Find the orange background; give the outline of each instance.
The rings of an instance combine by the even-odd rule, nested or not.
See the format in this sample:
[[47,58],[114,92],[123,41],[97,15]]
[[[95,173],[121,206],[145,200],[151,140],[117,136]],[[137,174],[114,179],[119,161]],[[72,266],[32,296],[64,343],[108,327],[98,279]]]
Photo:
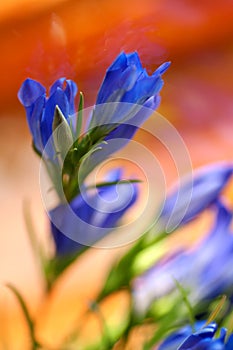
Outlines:
[[[46,344],[58,344],[86,308],[86,299],[94,297],[108,267],[106,261],[114,259],[115,251],[93,250],[77,264],[58,283],[57,287],[48,299],[43,299],[43,286],[39,269],[34,259],[26,233],[22,212],[22,201],[29,200],[39,239],[47,246],[48,240],[46,231],[47,223],[41,202],[38,180],[39,161],[30,149],[31,139],[26,125],[24,111],[16,96],[21,83],[28,76],[39,80],[47,87],[58,77],[63,76],[74,79],[78,83],[79,89],[85,93],[86,105],[94,104],[97,91],[106,69],[117,54],[123,50],[127,52],[138,50],[142,63],[151,73],[164,60],[172,60],[172,66],[164,76],[165,84],[162,93],[162,103],[158,111],[175,125],[184,139],[189,150],[194,167],[214,161],[223,159],[232,160],[233,139],[232,135],[233,91],[233,4],[231,0],[216,1],[176,0],[117,0],[49,0],[34,1],[24,0],[10,0],[0,4],[0,40],[1,44],[0,63],[0,185],[1,205],[0,264],[0,309],[3,326],[0,332],[0,349],[27,349],[27,334],[25,324],[19,321],[22,315],[12,295],[3,285],[7,282],[12,282],[18,287],[29,303],[30,309],[37,319],[37,331]],[[174,171],[169,169],[170,163],[164,163],[168,184],[174,177]],[[151,142],[140,134],[137,138],[144,142]],[[96,269],[89,280],[90,266]],[[183,244],[190,239],[186,234]]]

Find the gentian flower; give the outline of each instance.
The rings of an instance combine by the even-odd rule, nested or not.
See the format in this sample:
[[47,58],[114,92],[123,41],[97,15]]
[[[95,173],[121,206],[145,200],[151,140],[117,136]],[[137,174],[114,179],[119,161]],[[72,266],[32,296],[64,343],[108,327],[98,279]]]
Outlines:
[[180,187],[167,196],[164,206],[161,213],[160,220],[162,227],[169,231],[173,230],[178,226],[186,223],[194,218],[205,209],[215,202],[231,177],[233,170],[233,165],[226,163],[216,163],[218,164],[209,165],[195,171],[194,177],[189,176],[181,182]]
[[[118,150],[127,144],[142,123],[146,120],[159,105],[160,99],[159,93],[163,85],[162,74],[166,71],[170,64],[169,62],[162,64],[150,77],[142,66],[139,58],[136,52],[128,54],[122,52],[114,61],[108,69],[105,77],[99,91],[93,111],[86,128],[87,138],[84,134],[74,148],[75,152],[72,158],[74,163],[71,167],[67,166],[66,169],[77,167],[80,171],[79,176],[80,183],[83,183],[87,175],[100,163],[106,159],[109,155]],[[28,124],[33,137],[33,143],[36,150],[41,155],[53,131],[55,107],[58,106],[63,115],[65,120],[69,121],[69,117],[75,113],[74,100],[77,90],[76,84],[72,81],[61,78],[54,83],[50,90],[50,96],[46,99],[46,92],[44,87],[38,82],[31,79],[26,79],[19,90],[18,97],[20,101],[26,109]],[[55,144],[54,140],[47,146],[45,154],[49,159],[54,161],[56,155],[62,154],[63,161],[69,148],[65,145],[71,146],[75,140],[70,138],[64,145]],[[65,128],[63,134],[67,134],[75,135],[74,130],[65,130],[69,127],[72,129],[75,122],[73,119],[72,123],[68,122]],[[82,167],[79,166],[81,161]]]
[[107,70],[105,77],[99,90],[95,106],[87,128],[90,133],[92,138],[96,140],[101,151],[96,152],[85,160],[85,167],[82,169],[87,172],[81,176],[85,177],[96,165],[100,163],[110,155],[126,145],[138,129],[158,107],[160,102],[160,98],[159,93],[163,85],[162,74],[170,67],[170,62],[163,63],[150,77],[142,66],[137,51],[126,55],[123,51],[114,61]]
[[101,104],[108,102],[126,102],[143,105],[152,96],[156,96],[161,89],[163,84],[161,76],[171,63],[165,63],[158,68],[151,76],[148,76],[147,72],[142,66],[137,52],[126,54],[123,51],[114,61],[108,69],[101,87],[99,91],[96,103]]
[[[82,249],[84,245],[91,246],[106,235],[113,230],[126,211],[135,203],[138,193],[138,188],[137,184],[124,183],[111,185],[100,188],[94,193],[85,192],[80,194],[71,201],[69,205],[61,205],[50,211],[51,229],[55,244],[57,256],[62,256],[75,254]],[[116,169],[108,174],[107,181],[116,182],[120,181],[122,177],[122,173],[121,169]]]
[[226,340],[226,335],[227,331],[225,328],[221,328],[219,337],[216,338],[214,337],[218,327],[216,323],[211,323],[201,328],[200,327],[200,321],[196,325],[198,329],[196,332],[192,333],[191,326],[187,326],[175,332],[171,335],[159,346],[158,350],[229,350],[233,348],[233,334]]
[[25,108],[27,117],[27,121],[33,138],[33,143],[35,148],[39,154],[43,153],[44,148],[53,132],[53,123],[56,105],[58,106],[67,121],[75,112],[74,99],[77,93],[77,85],[71,80],[66,80],[65,78],[61,78],[54,82],[54,83],[50,88],[48,99],[46,96],[46,89],[38,82],[28,78],[23,83],[18,93],[18,97],[20,101]]
[[220,294],[233,295],[233,272],[232,268],[233,260],[233,237],[231,227],[232,213],[220,203],[216,203],[217,213],[214,226],[208,235],[195,250],[188,252],[178,252],[172,256],[166,258],[157,263],[145,273],[137,278],[134,283],[134,294],[135,306],[139,313],[144,313],[153,301],[172,292],[177,288],[175,282],[176,279],[188,293],[188,297],[192,304],[199,302],[210,300]]
[[[114,125],[119,128],[116,136],[130,139],[139,127],[159,105],[160,99],[159,93],[163,85],[162,74],[170,67],[170,62],[163,63],[150,77],[142,66],[137,51],[126,55],[123,51],[114,61],[108,69],[102,84],[99,90],[96,103],[97,109],[93,114],[88,129],[96,126],[105,125]],[[144,109],[143,113],[139,113],[141,109],[142,105],[151,111]],[[112,134],[115,135],[116,131],[115,129]],[[110,103],[109,109],[108,107],[107,103]],[[111,133],[107,138],[111,138]]]

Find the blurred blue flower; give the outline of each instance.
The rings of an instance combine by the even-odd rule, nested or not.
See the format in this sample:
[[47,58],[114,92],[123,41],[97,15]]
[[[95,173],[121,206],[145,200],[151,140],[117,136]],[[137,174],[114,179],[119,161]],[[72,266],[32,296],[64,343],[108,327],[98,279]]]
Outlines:
[[205,326],[201,326],[202,322],[199,322],[195,325],[198,330],[193,333],[191,326],[186,326],[170,335],[159,347],[158,350],[229,350],[233,348],[233,338],[232,334],[227,340],[226,335],[227,331],[225,328],[221,328],[219,337],[215,338],[214,337],[218,327],[216,323],[211,323]]
[[[90,246],[105,236],[114,229],[118,222],[126,212],[136,201],[138,194],[138,186],[134,183],[124,183],[120,184],[115,184],[102,187],[93,193],[87,190],[83,192],[72,200],[69,204],[61,205],[50,211],[51,229],[55,244],[57,256],[71,255],[76,253],[82,249],[85,245]],[[122,169],[116,169],[108,174],[107,182],[117,182],[122,180]]]
[[138,312],[145,312],[153,301],[176,290],[176,285],[174,280],[177,280],[188,293],[189,300],[194,304],[202,301],[209,300],[221,294],[233,295],[233,272],[232,268],[233,260],[233,238],[231,226],[232,213],[220,203],[216,203],[217,214],[214,226],[207,237],[203,239],[200,245],[193,250],[186,252],[179,252],[159,262],[145,273],[136,279],[134,283],[134,292],[135,306]]
[[189,176],[182,181],[177,189],[167,196],[164,206],[161,213],[160,220],[162,225],[168,232],[173,230],[178,226],[186,223],[195,217],[205,209],[211,205],[217,199],[232,175],[233,169],[233,165],[226,163],[219,163],[206,166],[196,171],[193,178]]
[[44,148],[52,134],[52,128],[56,104],[58,106],[66,119],[66,120],[75,113],[74,100],[77,93],[77,85],[71,80],[66,80],[65,78],[61,78],[54,82],[50,89],[48,99],[46,96],[46,89],[38,82],[29,78],[23,82],[18,93],[18,97],[20,101],[25,108],[27,117],[27,121],[33,138],[33,143],[38,153],[42,154]]

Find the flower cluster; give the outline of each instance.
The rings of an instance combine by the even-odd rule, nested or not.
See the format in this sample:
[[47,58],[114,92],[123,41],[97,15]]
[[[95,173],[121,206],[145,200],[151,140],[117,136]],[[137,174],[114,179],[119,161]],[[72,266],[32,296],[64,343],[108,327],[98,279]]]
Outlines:
[[[119,260],[114,263],[95,302],[91,303],[91,310],[100,316],[103,334],[99,343],[92,349],[112,349],[116,343],[125,349],[131,331],[135,326],[151,324],[157,333],[144,343],[144,349],[173,350],[229,350],[233,348],[233,335],[227,337],[226,329],[222,327],[217,337],[217,323],[195,322],[195,316],[205,318],[214,299],[222,294],[226,294],[229,299],[227,314],[232,306],[233,292],[233,274],[231,266],[233,253],[232,212],[224,198],[224,190],[232,177],[233,167],[232,163],[218,163],[201,169],[181,180],[180,185],[170,192],[161,207],[161,214],[157,224],[137,240]],[[88,177],[96,166],[105,161],[110,155],[126,145],[132,138],[143,122],[147,120],[158,107],[160,100],[160,92],[163,85],[162,75],[169,68],[170,62],[162,64],[150,77],[142,66],[137,52],[126,54],[122,52],[108,68],[98,93],[95,105],[89,109],[88,117],[83,110],[83,95],[80,91],[78,108],[76,108],[78,88],[73,81],[60,78],[51,87],[48,94],[40,82],[27,78],[19,90],[18,97],[25,109],[35,151],[42,159],[50,179],[50,187],[56,194],[56,205],[48,209],[50,224],[50,233],[54,243],[54,253],[52,257],[40,256],[48,289],[52,287],[55,280],[74,260],[87,249],[108,236],[113,231],[117,236],[117,228],[124,216],[137,200],[140,187],[138,179],[129,179],[125,181],[122,168],[113,169],[107,173],[103,182],[92,185]],[[154,252],[159,250],[159,244],[164,242],[167,235],[194,219],[207,208],[213,212],[214,224],[200,244],[193,249],[169,253],[156,260]],[[126,323],[108,333],[109,328],[98,306],[105,297],[123,289],[127,291],[131,301]],[[15,289],[11,288],[19,300],[31,330],[33,349],[39,344],[34,333],[34,327],[23,299]],[[196,332],[189,326],[183,327],[166,338],[167,331],[187,322],[188,315],[195,324]],[[187,307],[188,311],[181,307],[182,301]],[[167,305],[159,302],[164,297]]]
[[[118,172],[118,176],[109,180],[111,184],[93,194],[84,183],[85,179],[97,165],[103,161],[111,154],[123,146],[131,139],[138,128],[158,106],[160,100],[159,93],[163,84],[161,76],[168,68],[169,63],[162,64],[150,77],[142,66],[137,53],[126,54],[122,52],[115,60],[108,69],[98,94],[97,99],[90,118],[86,122],[86,132],[82,135],[76,130],[81,128],[82,120],[81,112],[76,114],[75,99],[78,90],[76,85],[73,81],[60,78],[51,86],[48,97],[46,97],[46,89],[38,82],[31,79],[26,79],[19,90],[18,96],[26,111],[28,124],[32,135],[34,148],[42,156],[48,167],[54,185],[60,195],[58,183],[60,171],[62,172],[62,191],[64,191],[67,202],[62,201],[60,205],[50,210],[51,231],[55,244],[57,256],[78,253],[84,244],[91,245],[103,237],[114,228],[125,212],[132,206],[136,199],[138,190],[135,184],[124,184],[119,198],[109,204],[106,212],[106,198],[113,196],[117,189],[116,185],[122,181],[122,171]],[[112,148],[110,142],[114,138],[117,142]],[[58,162],[62,155],[62,162]]]

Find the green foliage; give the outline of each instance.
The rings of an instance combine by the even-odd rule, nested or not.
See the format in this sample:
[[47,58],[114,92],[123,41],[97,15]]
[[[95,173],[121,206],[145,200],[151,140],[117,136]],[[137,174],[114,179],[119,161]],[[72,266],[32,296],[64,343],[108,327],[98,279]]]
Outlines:
[[35,350],[36,350],[42,347],[41,346],[37,340],[36,340],[34,328],[34,323],[29,313],[28,309],[24,300],[20,293],[13,285],[9,284],[7,284],[6,287],[10,289],[17,299],[18,301],[25,318],[26,322],[28,326],[32,348],[30,349]]

